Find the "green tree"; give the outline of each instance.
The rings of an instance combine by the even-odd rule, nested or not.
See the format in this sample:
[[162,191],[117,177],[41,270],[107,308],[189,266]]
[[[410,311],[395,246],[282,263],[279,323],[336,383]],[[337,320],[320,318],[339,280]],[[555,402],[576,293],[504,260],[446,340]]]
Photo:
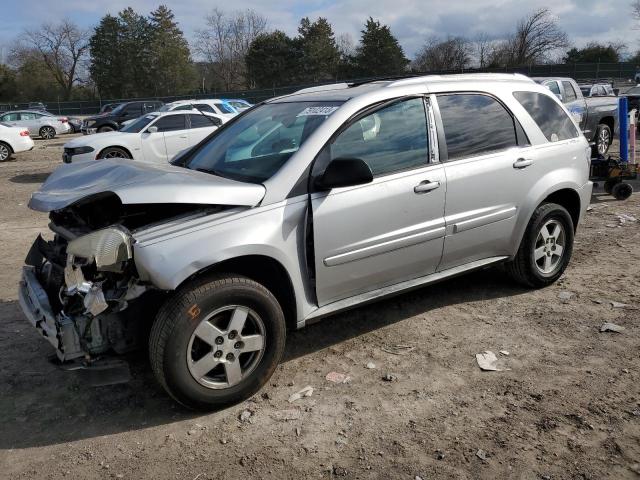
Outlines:
[[155,80],[154,85],[156,95],[173,95],[187,92],[193,88],[195,73],[190,56],[189,44],[175,21],[173,12],[166,5],[161,5],[150,14],[152,73]]
[[605,45],[593,42],[588,44],[582,49],[573,48],[569,50],[564,58],[564,63],[596,63],[600,62],[605,63],[616,63],[620,61],[620,53],[623,47],[618,45],[611,44]]
[[119,48],[122,59],[122,72],[114,72],[115,75],[121,74],[124,97],[141,97],[153,94],[156,80],[153,75],[152,34],[151,24],[148,18],[136,12],[129,6],[118,14],[118,19],[120,27],[120,37]]
[[102,18],[99,24],[96,28],[89,42],[90,48],[91,61],[89,69],[91,77],[98,91],[103,98],[123,98],[122,77],[125,64],[123,55],[120,50],[121,42],[121,37],[120,33],[121,27],[118,18],[108,14]]
[[299,34],[298,41],[301,54],[301,69],[299,73],[302,81],[316,82],[335,78],[336,73],[340,56],[336,43],[332,27],[326,18],[320,17],[315,22],[311,22],[307,16],[301,20],[298,30]]
[[17,93],[16,72],[8,66],[0,63],[0,101],[12,101],[17,99]]
[[402,74],[406,69],[409,62],[405,56],[403,50],[398,41],[391,32],[389,27],[384,25],[370,17],[367,21],[362,32],[360,44],[357,48],[354,63],[355,72],[359,75],[366,76],[376,76]]
[[258,35],[251,44],[246,56],[246,63],[250,81],[255,88],[271,88],[292,83],[292,72],[296,71],[299,54],[296,42],[281,31],[277,31]]

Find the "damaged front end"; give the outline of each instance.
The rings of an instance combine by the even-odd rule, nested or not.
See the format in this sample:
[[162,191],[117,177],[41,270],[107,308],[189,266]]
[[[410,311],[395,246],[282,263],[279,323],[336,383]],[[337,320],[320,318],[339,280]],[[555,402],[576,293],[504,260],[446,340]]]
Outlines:
[[115,195],[99,195],[52,212],[50,227],[55,237],[48,241],[39,236],[32,246],[26,258],[19,290],[20,304],[29,321],[55,348],[59,361],[79,359],[90,361],[110,351],[120,354],[138,347],[160,302],[137,300],[163,294],[150,283],[140,280],[133,258],[134,232],[142,228],[179,217],[209,214],[221,208],[196,205],[123,205]]
[[132,236],[123,227],[119,226],[100,230],[72,239],[72,232],[56,233],[53,241],[45,241],[40,235],[32,246],[26,259],[19,294],[21,306],[29,320],[55,348],[59,361],[67,361],[82,357],[88,359],[112,349],[118,353],[123,353],[136,346],[136,334],[132,330],[131,321],[119,314],[127,308],[130,302],[144,294],[150,288],[137,281],[132,259]]

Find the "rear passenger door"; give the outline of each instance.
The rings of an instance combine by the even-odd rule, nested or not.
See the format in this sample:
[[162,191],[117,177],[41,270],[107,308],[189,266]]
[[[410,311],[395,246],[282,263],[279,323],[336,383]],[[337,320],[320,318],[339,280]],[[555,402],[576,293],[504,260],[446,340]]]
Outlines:
[[195,145],[204,139],[218,127],[221,123],[219,119],[215,117],[210,117],[200,114],[188,114],[187,116],[190,122],[188,133],[189,139],[188,144],[191,146]]
[[396,283],[433,273],[441,259],[444,233],[444,202],[446,189],[444,171],[437,158],[425,111],[425,100],[420,97],[389,102],[354,119],[321,151],[314,165],[313,178],[320,176],[330,161],[336,158],[360,158],[370,166],[374,178],[370,184],[335,189],[311,193],[317,298],[320,306]]
[[447,181],[447,192],[445,216],[446,228],[443,257],[439,270],[444,270],[490,257],[512,255],[515,229],[518,212],[522,206],[530,189],[543,172],[542,166],[538,164],[535,150],[531,147],[521,126],[509,110],[494,97],[483,93],[458,93],[436,95],[445,141],[441,149],[441,158],[447,159],[444,165]]

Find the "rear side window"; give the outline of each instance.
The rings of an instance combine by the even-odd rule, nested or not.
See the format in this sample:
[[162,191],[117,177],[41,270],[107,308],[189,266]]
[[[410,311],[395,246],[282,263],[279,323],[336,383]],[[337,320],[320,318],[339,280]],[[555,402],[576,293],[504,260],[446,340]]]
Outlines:
[[579,133],[574,124],[564,110],[555,100],[548,96],[537,92],[521,91],[513,92],[514,96],[538,125],[547,139],[551,142],[565,140],[578,137]]
[[448,94],[438,96],[438,103],[443,124],[447,147],[449,160],[453,160],[496,152],[518,146],[518,138],[521,128],[502,104],[492,97],[480,94]]
[[220,126],[221,122],[219,118],[215,117],[211,117],[203,115],[189,115],[190,120],[191,124],[191,128],[198,128],[207,127]]
[[215,105],[219,108],[222,113],[230,114],[235,113],[230,107],[222,103],[216,103]]
[[570,102],[577,100],[577,95],[573,86],[570,82],[566,81],[563,81],[562,84],[563,84],[563,88],[565,93],[564,100],[565,103]]
[[165,116],[161,118],[154,124],[158,129],[159,132],[164,132],[180,130],[185,130],[185,115],[179,114],[181,115],[171,115]]

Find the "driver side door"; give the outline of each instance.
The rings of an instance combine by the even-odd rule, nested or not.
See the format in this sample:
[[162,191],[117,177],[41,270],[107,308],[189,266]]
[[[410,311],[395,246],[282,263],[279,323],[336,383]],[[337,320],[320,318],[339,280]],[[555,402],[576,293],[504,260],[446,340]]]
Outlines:
[[314,167],[313,178],[319,177],[330,161],[339,158],[359,158],[369,165],[374,177],[371,183],[349,187],[335,188],[327,192],[313,192],[311,196],[316,278],[316,290],[319,306],[404,281],[434,273],[442,256],[445,231],[444,214],[446,182],[443,166],[438,162],[433,124],[427,121],[427,101],[420,96],[386,103],[377,110],[354,120],[321,152]]

